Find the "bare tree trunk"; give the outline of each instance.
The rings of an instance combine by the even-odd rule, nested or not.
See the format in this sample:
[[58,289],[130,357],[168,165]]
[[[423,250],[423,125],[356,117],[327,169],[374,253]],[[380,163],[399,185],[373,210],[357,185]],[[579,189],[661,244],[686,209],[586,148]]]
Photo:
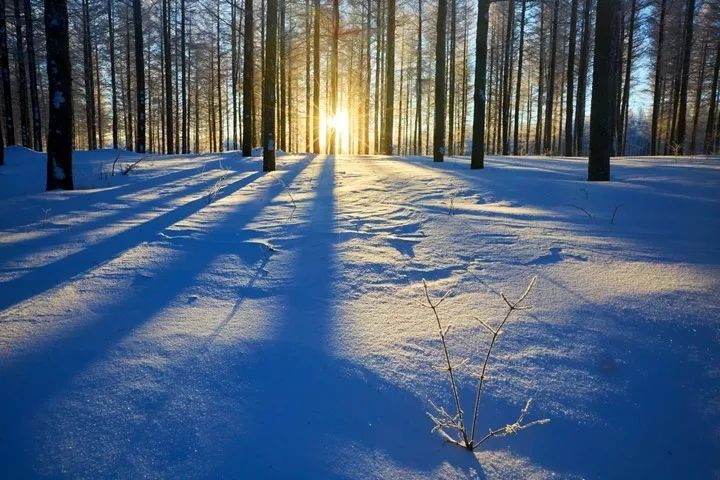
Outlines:
[[548,155],[552,153],[552,141],[553,113],[555,86],[555,78],[558,26],[559,27],[558,17],[559,13],[559,0],[554,0],[553,13],[553,22],[552,26],[550,62],[548,76],[548,84],[546,100],[544,131],[544,142],[543,149],[545,154]]
[[49,114],[47,169],[46,189],[50,190],[59,189],[73,190],[72,163],[73,121],[72,98],[72,75],[69,48],[68,13],[66,0],[45,0],[45,27],[46,41],[48,85],[50,103]]
[[512,79],[512,51],[514,39],[514,26],[515,4],[515,0],[509,0],[507,13],[505,35],[503,62],[502,83],[502,95],[501,99],[502,103],[501,112],[502,117],[501,130],[502,141],[501,150],[503,155],[507,155],[510,153],[509,146],[510,110],[511,87]]
[[538,65],[538,89],[537,108],[536,123],[534,145],[534,152],[537,156],[542,152],[542,127],[543,111],[542,111],[544,87],[544,61],[545,53],[544,49],[545,45],[545,5],[542,1],[539,7],[541,11],[540,16],[539,56]]
[[110,62],[111,97],[112,119],[112,149],[118,149],[118,121],[117,100],[116,79],[115,56],[115,44],[113,0],[108,0],[107,9],[108,7],[109,45]]
[[702,89],[704,85],[705,71],[707,53],[708,41],[706,40],[703,44],[696,89],[695,105],[693,117],[693,122],[690,147],[690,155],[695,154],[697,135],[697,129],[699,117]]
[[[338,46],[339,24],[339,4],[338,0],[333,0],[332,5],[332,39],[331,50],[330,73],[330,104],[331,114],[334,121],[337,119],[338,83]],[[336,154],[336,133],[334,125],[330,125],[330,132],[328,150],[330,154]]]
[[421,129],[422,123],[421,119],[422,111],[422,10],[423,0],[418,0],[418,29],[417,36],[416,59],[416,71],[415,114],[415,119],[413,145],[413,153],[417,155],[420,153],[422,146]]
[[34,34],[32,12],[30,0],[24,0],[24,8],[26,28],[26,39],[28,59],[28,64],[29,82],[33,130],[33,149],[37,151],[42,151],[42,139],[41,116],[40,107],[38,97],[38,88],[34,41]]
[[678,147],[678,154],[682,155],[684,153],[686,130],[687,97],[690,61],[693,39],[693,31],[695,7],[695,0],[687,0],[686,11],[685,36],[683,46],[683,58],[681,74],[680,93],[679,108],[675,142]]
[[145,153],[145,131],[146,127],[145,108],[145,99],[146,97],[144,71],[144,47],[142,27],[142,17],[141,0],[133,0],[134,33],[135,39],[135,55],[136,77],[137,115],[137,119],[136,123],[137,127],[135,143],[135,149],[137,153]]
[[21,134],[21,141],[23,146],[27,147],[31,147],[28,113],[27,84],[23,40],[21,17],[19,1],[14,1],[15,22],[16,44],[16,58],[18,77],[18,87],[20,104]]
[[218,134],[217,143],[219,152],[224,151],[224,134],[223,123],[222,80],[221,67],[222,63],[221,50],[221,35],[220,22],[221,18],[220,13],[220,0],[218,0],[217,7],[216,38],[217,60],[216,64],[217,68],[216,83],[217,90]]
[[[393,155],[393,132],[394,88],[395,48],[396,4],[396,0],[387,0],[387,33],[385,75],[385,103],[383,121],[383,138],[382,145],[384,154],[389,155]],[[447,0],[440,0],[441,2]]]
[[589,61],[588,62],[591,35],[590,34],[592,26],[590,19],[591,6],[592,0],[585,0],[583,10],[583,29],[582,40],[578,70],[578,86],[576,100],[576,105],[573,155],[581,155],[583,151],[585,118],[585,113],[586,91]]
[[661,93],[662,69],[662,58],[664,42],[664,33],[666,13],[666,8],[667,0],[661,0],[659,25],[658,26],[658,37],[656,49],[655,62],[654,84],[653,103],[651,130],[651,143],[650,154],[655,156],[658,152],[658,132],[659,114],[661,106]]
[[0,0],[0,74],[2,82],[4,102],[4,118],[5,134],[7,138],[7,146],[15,145],[15,136],[13,112],[12,91],[11,93],[9,63],[7,41],[6,7],[5,0]]
[[454,128],[455,116],[455,105],[456,73],[456,48],[457,26],[457,0],[450,0],[451,4],[450,39],[449,66],[449,78],[448,89],[449,93],[448,104],[448,117],[449,121],[448,125],[447,152],[450,156],[454,155],[454,144],[455,132]]
[[[524,48],[525,12],[526,14],[526,0],[522,0],[519,48],[518,68],[516,84],[516,88],[514,117],[513,140],[513,155],[519,155],[519,123],[521,86],[523,62]],[[528,89],[528,96],[530,95],[530,91]]]
[[486,80],[487,58],[487,39],[489,20],[489,10],[490,0],[479,0],[478,5],[476,36],[476,53],[474,82],[475,86],[474,97],[473,128],[473,133],[471,157],[471,169],[480,169],[484,168],[484,153],[485,145],[484,141],[485,131],[485,96]]
[[564,154],[571,156],[574,154],[573,149],[573,105],[574,83],[575,52],[576,44],[577,20],[577,12],[578,0],[571,0],[571,7],[570,26],[567,65],[566,90],[566,105],[565,128],[565,139]]
[[446,31],[447,9],[447,0],[439,0],[436,23],[436,46],[435,69],[435,99],[433,147],[433,161],[442,163],[445,152],[445,122],[446,94],[445,74],[446,62]]
[[717,99],[718,83],[720,71],[720,40],[718,40],[715,57],[715,64],[713,74],[713,78],[708,113],[704,142],[704,150],[705,154],[709,154],[713,151],[714,145],[714,140],[713,136],[715,132],[715,113],[717,106]]
[[254,33],[253,10],[253,0],[245,0],[245,14],[244,19],[245,25],[243,51],[244,52],[243,79],[243,123],[242,156],[252,156],[252,142],[254,137],[252,117],[254,90]]
[[624,156],[626,153],[626,145],[628,130],[630,87],[632,72],[632,63],[634,52],[634,44],[636,13],[636,0],[631,0],[630,25],[629,24],[628,42],[623,93],[621,111],[622,119],[621,123],[623,127],[622,132],[620,155]]
[[275,124],[276,104],[275,91],[276,93],[277,61],[278,0],[267,0],[266,30],[266,38],[265,43],[266,47],[263,83],[263,172],[275,171]]
[[313,52],[313,153],[320,154],[320,64],[320,17],[319,13],[320,5],[320,0],[314,0],[313,17],[314,15]]
[[610,176],[610,156],[612,145],[612,136],[610,118],[612,114],[614,81],[612,73],[614,60],[612,51],[613,37],[617,34],[614,30],[617,24],[614,10],[617,6],[617,0],[597,0],[593,77],[590,127],[590,152],[588,166],[588,181],[608,181]]

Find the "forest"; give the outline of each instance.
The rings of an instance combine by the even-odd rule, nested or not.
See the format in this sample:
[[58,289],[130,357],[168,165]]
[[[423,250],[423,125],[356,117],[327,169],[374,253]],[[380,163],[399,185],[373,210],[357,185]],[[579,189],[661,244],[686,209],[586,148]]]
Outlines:
[[[248,157],[253,146],[265,145],[268,129],[278,150],[295,152],[420,155],[442,156],[472,153],[473,166],[481,166],[483,153],[582,156],[590,154],[592,89],[609,102],[599,118],[608,123],[603,139],[611,156],[709,154],[718,150],[718,70],[720,66],[718,2],[617,0],[608,4],[609,13],[591,1],[451,1],[399,3],[393,0],[330,2],[227,0],[96,1],[52,2],[45,8],[32,0],[0,3],[0,56],[3,90],[3,127],[5,143],[42,151],[50,120],[53,80],[45,67],[55,52],[70,65],[62,80],[72,112],[64,112],[62,122],[72,126],[72,147],[91,150],[108,147],[157,153],[219,152],[239,149]],[[596,73],[610,84],[593,82],[598,56],[609,61]],[[47,28],[58,18],[67,25],[67,32]]]
[[720,0],[0,0],[0,437],[0,478],[504,479],[711,479],[720,476],[720,128]]

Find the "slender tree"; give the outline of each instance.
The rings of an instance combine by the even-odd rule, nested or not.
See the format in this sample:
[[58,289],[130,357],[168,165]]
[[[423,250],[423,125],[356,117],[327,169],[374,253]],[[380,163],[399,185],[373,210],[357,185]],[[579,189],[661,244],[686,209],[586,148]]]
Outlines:
[[338,0],[333,0],[332,5],[333,12],[332,17],[332,34],[331,63],[330,68],[331,72],[330,83],[330,105],[333,121],[330,127],[329,154],[336,154],[336,135],[335,122],[337,122],[338,82],[338,47],[339,25],[339,4]]
[[244,52],[243,65],[243,121],[242,156],[248,156],[252,155],[252,142],[254,137],[252,117],[254,90],[254,32],[253,9],[253,0],[245,0],[243,54]]
[[474,82],[475,82],[474,99],[473,126],[473,134],[471,156],[471,169],[480,169],[484,168],[485,134],[485,97],[487,62],[487,52],[489,17],[489,10],[490,0],[478,0],[478,6],[476,36],[476,52]]
[[[387,0],[387,17],[385,73],[385,102],[383,120],[384,127],[382,131],[382,147],[384,155],[393,155],[393,120],[394,98],[395,46],[396,10],[396,0]],[[443,3],[447,0],[439,0]]]
[[684,37],[679,102],[679,109],[677,119],[677,126],[676,130],[675,143],[678,147],[678,154],[682,155],[684,153],[686,130],[687,98],[688,90],[688,83],[690,66],[690,62],[693,40],[693,32],[695,8],[695,0],[687,0],[686,9],[685,35]]
[[6,7],[5,0],[0,0],[0,72],[4,101],[4,120],[5,132],[7,139],[7,145],[11,146],[15,144],[15,135],[13,113],[13,106],[11,88],[7,41]]
[[275,131],[276,97],[277,55],[278,5],[276,0],[267,0],[266,26],[265,31],[266,37],[265,42],[266,47],[263,83],[263,172],[275,171]]
[[565,136],[564,155],[573,155],[573,105],[574,83],[575,54],[576,42],[578,0],[571,0],[570,30],[568,40],[569,44],[568,49],[566,85],[566,103],[565,126]]
[[435,99],[434,122],[433,149],[433,161],[442,163],[445,152],[445,144],[446,87],[445,80],[446,56],[446,32],[447,10],[447,0],[438,0],[438,6],[436,24],[436,45],[435,68]]
[[578,69],[578,85],[576,97],[575,127],[573,138],[573,148],[572,155],[578,155],[582,153],[583,147],[585,119],[585,112],[586,92],[589,61],[588,62],[591,33],[591,26],[590,17],[592,0],[585,0],[583,10],[583,30]]
[[137,128],[135,138],[135,151],[138,153],[145,153],[146,127],[145,104],[146,97],[145,82],[144,43],[143,38],[142,15],[141,0],[133,0],[133,17],[134,29],[135,51],[136,103],[137,116],[136,124]]
[[313,11],[314,22],[313,43],[313,152],[317,154],[320,153],[320,50],[320,18],[319,14],[320,4],[320,0],[314,0]]
[[[523,65],[524,49],[525,22],[526,6],[526,0],[522,0],[520,24],[519,52],[518,57],[518,71],[517,73],[514,117],[513,138],[513,155],[519,155],[519,128],[520,106],[521,85]],[[528,91],[528,97],[530,94],[529,89]]]
[[47,190],[62,189],[73,190],[72,165],[73,115],[72,104],[72,76],[69,47],[68,13],[66,0],[44,0],[47,65],[49,109],[49,121],[47,151],[47,179],[46,184]]
[[112,139],[113,149],[118,149],[118,112],[116,82],[115,49],[115,44],[113,0],[108,0],[107,4],[108,18],[108,25],[110,66],[111,94],[112,122]]
[[31,104],[33,139],[33,149],[37,151],[42,151],[42,124],[39,99],[38,96],[38,86],[35,54],[34,39],[34,25],[32,12],[32,8],[30,0],[24,0],[24,11],[25,15],[27,55],[27,63]]
[[550,59],[548,75],[548,81],[545,110],[544,131],[543,135],[544,139],[543,150],[546,155],[551,154],[553,149],[552,143],[553,137],[553,113],[555,86],[555,73],[557,61],[557,41],[559,22],[559,0],[554,0],[553,9],[553,13],[552,30],[550,44]]
[[717,106],[718,89],[718,85],[720,70],[720,39],[718,39],[715,56],[715,60],[709,105],[707,122],[706,127],[704,143],[704,153],[709,154],[713,151],[714,145],[714,141],[713,137],[715,130],[715,114]]
[[16,57],[18,80],[18,86],[20,106],[21,140],[23,146],[27,147],[31,147],[29,122],[28,115],[27,80],[23,39],[21,17],[19,0],[14,0],[15,23],[16,43]]

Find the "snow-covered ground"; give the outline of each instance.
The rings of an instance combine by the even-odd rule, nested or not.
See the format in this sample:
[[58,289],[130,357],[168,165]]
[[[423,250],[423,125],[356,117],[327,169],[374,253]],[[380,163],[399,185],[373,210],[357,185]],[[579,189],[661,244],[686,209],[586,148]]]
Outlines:
[[[614,159],[612,183],[586,183],[584,159],[488,158],[485,171],[470,171],[463,157],[437,165],[426,158],[280,156],[277,173],[261,174],[259,158],[245,159],[236,154],[144,158],[127,176],[121,172],[138,157],[124,152],[110,175],[117,152],[76,153],[77,191],[43,193],[44,156],[13,148],[0,172],[0,478],[54,477],[357,478],[718,478],[720,472],[720,159]],[[480,415],[480,431],[513,422],[528,397],[535,399],[528,420],[549,416],[551,423],[489,442],[475,454],[447,444],[430,432],[429,402],[451,406],[445,375],[436,369],[443,359],[432,312],[420,305],[423,278],[436,296],[453,291],[440,307],[454,359],[472,358],[459,375],[465,411],[470,410],[474,379],[489,338],[474,316],[495,323],[504,312],[500,292],[517,297],[534,274],[539,280],[528,302],[533,308],[512,319],[500,337]]]

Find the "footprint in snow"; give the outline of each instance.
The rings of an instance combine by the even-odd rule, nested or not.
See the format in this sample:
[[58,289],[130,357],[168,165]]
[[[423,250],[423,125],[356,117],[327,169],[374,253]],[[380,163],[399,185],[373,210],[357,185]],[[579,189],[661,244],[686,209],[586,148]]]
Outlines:
[[526,263],[526,265],[543,265],[557,263],[561,262],[567,259],[570,259],[580,261],[588,261],[586,256],[563,253],[562,248],[558,247],[551,247],[548,254],[540,256]]

